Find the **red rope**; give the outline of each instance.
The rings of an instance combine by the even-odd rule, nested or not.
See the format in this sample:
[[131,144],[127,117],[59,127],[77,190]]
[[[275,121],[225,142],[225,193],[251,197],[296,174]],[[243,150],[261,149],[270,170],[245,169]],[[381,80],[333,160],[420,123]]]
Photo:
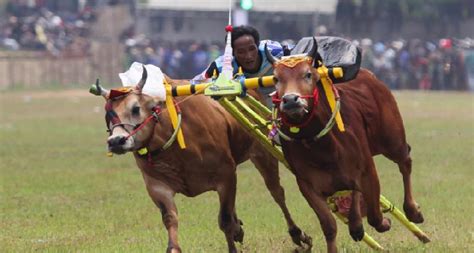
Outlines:
[[[295,124],[290,124],[284,114],[281,115],[282,121],[283,124],[292,127],[296,127],[301,128],[307,126],[314,116],[315,114],[315,109],[318,103],[319,99],[319,93],[317,88],[315,88],[312,95],[310,95],[300,96],[300,98],[306,99],[313,98],[313,106],[310,115],[306,121],[300,124],[294,125]],[[279,109],[279,104],[281,103],[281,99],[278,97],[278,93],[276,91],[272,97],[272,101],[277,107],[278,112],[280,112]]]
[[[153,111],[154,113],[145,119],[137,128],[130,132],[128,136],[125,138],[127,139],[134,135],[144,127],[149,122],[154,118],[158,116],[165,111],[160,108],[161,107],[156,106]],[[176,110],[178,114],[181,113],[181,110],[179,106],[180,103],[185,101],[186,100],[182,100],[182,101],[178,103],[173,99],[173,102],[176,108]]]
[[[128,136],[125,138],[127,139],[134,135],[144,127],[149,122],[156,116],[152,114],[143,121],[137,128],[130,132]],[[156,115],[157,116],[161,114],[162,112],[160,107],[156,107],[153,111]]]

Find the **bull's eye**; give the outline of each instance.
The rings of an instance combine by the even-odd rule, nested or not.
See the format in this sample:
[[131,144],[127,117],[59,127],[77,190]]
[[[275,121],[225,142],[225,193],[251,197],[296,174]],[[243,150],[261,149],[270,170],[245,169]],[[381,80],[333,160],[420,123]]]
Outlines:
[[274,76],[273,79],[274,84],[276,85],[278,82],[279,81],[277,77]]
[[131,111],[133,116],[139,116],[140,114],[140,108],[139,106],[135,106],[131,109],[133,110]]
[[311,82],[312,80],[312,73],[311,72],[307,72],[304,76],[304,78],[307,80],[305,81]]

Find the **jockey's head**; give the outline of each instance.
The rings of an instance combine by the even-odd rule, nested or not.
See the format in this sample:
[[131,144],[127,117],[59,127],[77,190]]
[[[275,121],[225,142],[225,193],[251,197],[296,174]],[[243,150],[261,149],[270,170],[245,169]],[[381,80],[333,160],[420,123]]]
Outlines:
[[233,28],[231,41],[233,50],[234,56],[238,64],[242,67],[244,72],[256,72],[259,70],[262,60],[258,50],[260,40],[258,31],[254,28],[250,26],[239,26]]

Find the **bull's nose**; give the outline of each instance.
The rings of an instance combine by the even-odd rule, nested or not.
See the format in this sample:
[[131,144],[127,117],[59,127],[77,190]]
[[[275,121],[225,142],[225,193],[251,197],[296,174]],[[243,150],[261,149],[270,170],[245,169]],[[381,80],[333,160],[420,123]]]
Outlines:
[[292,109],[300,106],[298,102],[298,100],[300,96],[295,94],[287,94],[282,97],[283,108],[286,110],[287,109]]
[[116,136],[111,138],[107,141],[109,146],[112,147],[124,145],[126,142],[126,137],[124,136]]
[[292,94],[287,94],[283,96],[282,99],[284,103],[291,102],[296,102],[298,100],[299,96],[300,95]]

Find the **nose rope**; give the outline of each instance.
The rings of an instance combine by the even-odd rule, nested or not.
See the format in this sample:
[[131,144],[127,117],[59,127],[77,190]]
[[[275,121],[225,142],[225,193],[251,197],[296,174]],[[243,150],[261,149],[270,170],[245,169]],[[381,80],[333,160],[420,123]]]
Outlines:
[[[106,116],[106,121],[109,133],[112,134],[113,129],[117,127],[123,127],[128,134],[125,138],[128,139],[134,135],[153,119],[158,119],[158,114],[159,116],[162,112],[161,107],[157,106],[155,106],[152,110],[152,114],[148,117],[141,123],[140,124],[122,123],[116,112],[113,110],[111,101],[108,101],[105,106]],[[129,126],[133,127],[133,131],[129,131],[125,126]],[[113,126],[109,127],[109,125],[111,122]]]
[[134,135],[148,124],[152,119],[156,119],[157,121],[159,115],[162,113],[161,107],[157,106],[156,106],[151,110],[153,111],[152,114],[148,117],[140,124],[125,137],[127,139],[128,139]]
[[284,133],[280,130],[280,126],[277,119],[279,112],[278,108],[276,107],[273,108],[272,113],[273,128],[272,131],[275,130],[274,131],[273,135],[277,134],[282,138],[287,141],[316,141],[320,138],[328,133],[332,128],[336,121],[335,119],[337,114],[339,113],[341,105],[340,104],[340,98],[339,94],[337,90],[333,85],[332,87],[335,97],[336,102],[335,103],[335,109],[334,109],[330,118],[325,127],[317,134],[312,138],[310,139],[296,139],[289,136]]
[[[292,127],[302,128],[306,126],[307,126],[314,116],[315,114],[315,109],[319,101],[319,92],[317,88],[315,88],[312,95],[307,95],[301,96],[298,98],[309,99],[313,98],[313,106],[312,106],[310,114],[307,120],[300,124],[290,124],[287,118],[284,114],[279,113],[283,124]],[[278,92],[275,92],[272,97],[272,101],[277,109],[278,113],[279,111],[279,107],[282,101],[282,99],[278,97]]]
[[119,123],[121,122],[114,124],[107,130],[109,133],[113,133],[111,132],[117,127],[123,127],[126,132],[129,133],[130,131],[126,128],[124,127],[127,126],[131,126],[134,130],[138,125],[131,124],[129,123]]
[[[108,132],[111,132],[115,126],[121,125],[121,123],[120,119],[115,111],[113,110],[112,103],[113,102],[109,101],[105,104],[105,109],[106,113],[105,117],[106,123],[108,130]],[[112,123],[112,127],[109,127],[110,123]]]

